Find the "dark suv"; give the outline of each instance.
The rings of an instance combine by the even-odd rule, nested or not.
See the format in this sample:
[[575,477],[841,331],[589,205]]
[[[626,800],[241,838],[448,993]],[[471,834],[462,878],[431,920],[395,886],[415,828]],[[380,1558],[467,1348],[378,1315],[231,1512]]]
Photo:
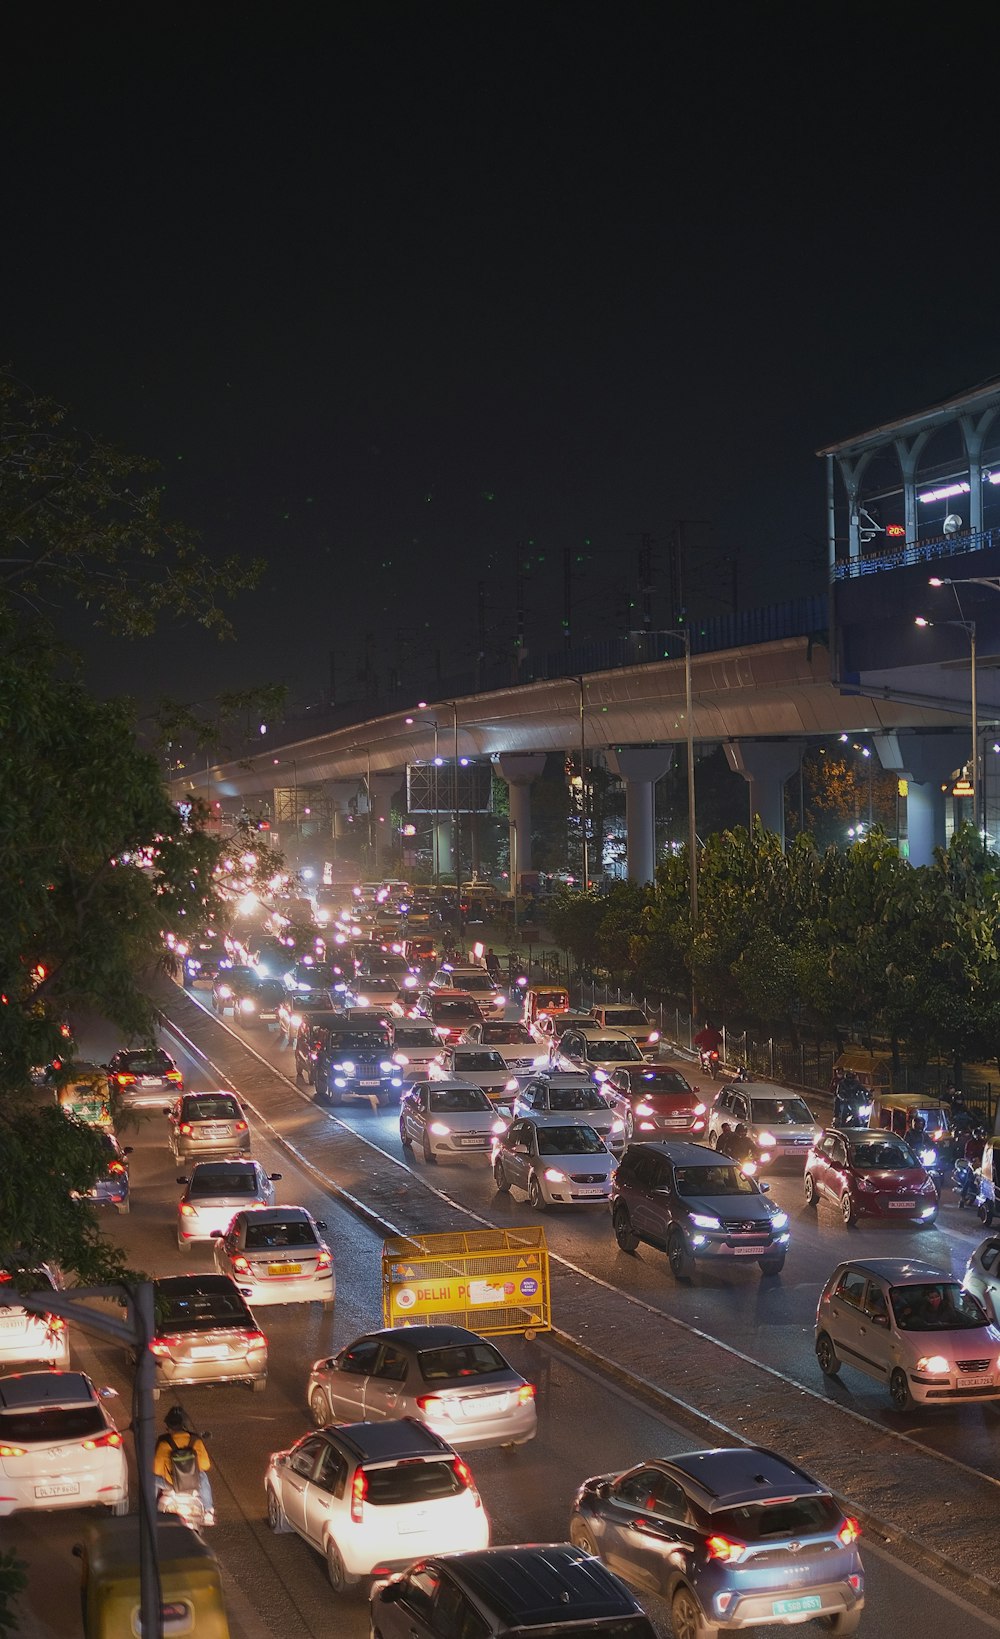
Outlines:
[[451,1639],[458,1634],[483,1639],[536,1632],[548,1639],[576,1639],[580,1635],[605,1635],[605,1639],[654,1639],[654,1628],[624,1584],[597,1559],[572,1546],[560,1544],[503,1547],[422,1559],[374,1592],[371,1603],[371,1632],[379,1639]]
[[314,1040],[313,1081],[316,1095],[337,1106],[347,1098],[378,1098],[379,1103],[387,1104],[400,1096],[403,1084],[401,1070],[393,1061],[389,1031],[386,1025],[375,1021],[359,1024],[343,1019],[335,1023],[316,1027]]
[[718,1260],[753,1258],[766,1275],[778,1274],[783,1267],[789,1238],[787,1215],[766,1200],[765,1186],[743,1173],[737,1163],[706,1146],[686,1143],[650,1142],[627,1145],[614,1178],[611,1199],[612,1221],[617,1242],[623,1251],[634,1252],[641,1241],[665,1250],[675,1279],[689,1279],[698,1258]]
[[342,1028],[345,1022],[344,1015],[329,1007],[325,1010],[312,1012],[303,1011],[294,1038],[294,1073],[296,1082],[313,1086],[316,1059],[328,1038],[326,1033],[332,1028]]

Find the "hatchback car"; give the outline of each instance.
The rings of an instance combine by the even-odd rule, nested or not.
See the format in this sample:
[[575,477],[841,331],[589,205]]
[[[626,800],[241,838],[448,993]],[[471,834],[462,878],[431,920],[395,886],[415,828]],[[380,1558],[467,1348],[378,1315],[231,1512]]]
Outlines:
[[250,1383],[255,1391],[264,1391],[267,1378],[268,1355],[267,1340],[231,1277],[218,1274],[183,1274],[154,1280],[156,1335],[149,1344],[156,1361],[156,1392],[165,1386],[237,1382]]
[[437,1066],[431,1066],[431,1076],[440,1075],[450,1080],[457,1078],[472,1083],[484,1091],[494,1104],[509,1106],[518,1090],[518,1084],[499,1052],[484,1046],[457,1044],[440,1049]]
[[511,1367],[492,1343],[461,1327],[438,1325],[417,1325],[365,1334],[337,1354],[314,1363],[307,1386],[308,1403],[317,1427],[333,1422],[376,1421],[413,1416],[457,1449],[464,1450],[527,1443],[537,1433],[536,1388]]
[[847,1226],[861,1217],[908,1221],[929,1227],[935,1220],[939,1202],[938,1187],[907,1144],[893,1134],[873,1129],[846,1130],[824,1129],[808,1153],[803,1184],[806,1203],[814,1207],[823,1196],[837,1205]]
[[[45,1364],[54,1368],[67,1369],[70,1363],[70,1343],[66,1322],[62,1317],[29,1311],[21,1304],[9,1271],[0,1269],[0,1367],[21,1369],[25,1366]],[[61,1279],[54,1267],[42,1265],[27,1272],[25,1289],[36,1293],[61,1290]]]
[[548,1125],[585,1123],[594,1129],[611,1151],[618,1153],[624,1144],[625,1122],[611,1107],[604,1093],[590,1078],[579,1073],[545,1070],[518,1077],[520,1089],[514,1102],[513,1110],[514,1116],[531,1118],[544,1116]]
[[615,1176],[612,1192],[612,1224],[620,1249],[632,1253],[642,1241],[666,1251],[675,1279],[689,1279],[699,1258],[720,1261],[755,1259],[765,1275],[778,1274],[783,1267],[789,1239],[788,1215],[767,1201],[764,1185],[745,1175],[737,1163],[702,1145],[658,1141],[627,1146]]
[[266,1470],[265,1489],[269,1525],[277,1532],[293,1529],[325,1557],[331,1584],[339,1593],[366,1577],[386,1577],[424,1553],[488,1547],[490,1525],[468,1466],[448,1443],[423,1424],[409,1417],[390,1421],[341,1424],[303,1437],[288,1450],[272,1453]]
[[995,1234],[989,1236],[978,1245],[969,1257],[963,1281],[964,1288],[978,1299],[991,1322],[995,1324],[1000,1313],[1000,1238]]
[[468,1026],[483,1019],[482,1009],[471,995],[454,991],[428,991],[420,992],[413,1010],[414,1016],[427,1019],[442,1042],[454,1044],[458,1041]]
[[509,1070],[516,1072],[531,1069],[542,1056],[540,1048],[525,1025],[518,1022],[505,1022],[501,1020],[485,1020],[480,1023],[472,1023],[462,1035],[462,1043],[478,1044],[490,1048],[502,1057]]
[[614,1157],[593,1127],[584,1123],[549,1122],[545,1115],[514,1120],[505,1132],[493,1141],[493,1177],[498,1192],[507,1193],[513,1185],[525,1192],[532,1207],[541,1211],[552,1205],[596,1203],[609,1200],[615,1165]]
[[220,1090],[186,1094],[164,1110],[169,1119],[168,1139],[176,1161],[232,1154],[249,1154],[251,1145],[249,1126],[241,1104],[234,1094]]
[[633,1065],[620,1067],[609,1074],[602,1086],[602,1092],[624,1123],[626,1140],[646,1141],[659,1137],[689,1138],[696,1142],[704,1140],[708,1126],[707,1110],[698,1088],[691,1085],[680,1071],[668,1066]]
[[506,1120],[499,1116],[489,1098],[480,1088],[463,1081],[432,1080],[415,1084],[403,1095],[400,1106],[400,1139],[405,1149],[412,1149],[414,1143],[419,1143],[425,1162],[434,1163],[441,1157],[489,1155],[494,1138],[506,1129]]
[[811,1146],[820,1134],[820,1126],[808,1105],[796,1095],[780,1092],[768,1084],[731,1083],[717,1094],[709,1114],[709,1143],[716,1145],[724,1122],[732,1127],[741,1122],[745,1124],[749,1135],[760,1149],[768,1154],[772,1163],[804,1164]]
[[875,1258],[838,1265],[825,1286],[817,1309],[815,1343],[817,1358],[824,1375],[835,1376],[844,1362],[887,1385],[895,1409],[905,1411],[913,1404],[1000,1399],[1000,1330],[991,1324],[979,1300],[951,1277],[916,1260]]
[[154,1107],[162,1105],[164,1097],[171,1097],[183,1091],[183,1076],[172,1057],[161,1048],[123,1048],[108,1061],[107,1070],[110,1089],[121,1101],[122,1105],[131,1108]]
[[624,1033],[604,1029],[595,1022],[588,1026],[565,1030],[551,1051],[552,1067],[587,1072],[597,1081],[603,1081],[617,1065],[644,1062],[644,1055],[631,1036]]
[[798,1624],[816,1617],[831,1631],[842,1634],[856,1632],[864,1605],[864,1572],[857,1545],[861,1530],[826,1488],[795,1465],[764,1448],[752,1446],[699,1451],[643,1462],[621,1474],[595,1477],[584,1482],[573,1501],[570,1539],[636,1586],[669,1602],[673,1633],[683,1639],[749,1627]]
[[392,1059],[402,1072],[404,1085],[426,1071],[428,1066],[436,1060],[441,1050],[441,1040],[428,1023],[401,1019],[390,1022]]
[[274,1202],[274,1183],[281,1180],[281,1173],[266,1173],[260,1163],[250,1158],[196,1162],[190,1176],[181,1176],[176,1181],[187,1186],[178,1204],[177,1245],[182,1250],[193,1242],[210,1240],[216,1231],[225,1231],[238,1209],[254,1206],[271,1206]]
[[130,1210],[130,1194],[128,1164],[128,1156],[134,1152],[131,1145],[122,1145],[113,1133],[103,1132],[99,1135],[105,1158],[103,1170],[85,1197],[96,1205],[113,1205],[120,1215],[127,1215]]
[[334,1305],[336,1286],[332,1252],[320,1240],[318,1231],[327,1229],[324,1220],[315,1220],[304,1207],[247,1208],[236,1212],[225,1234],[214,1233],[216,1269],[234,1279],[240,1291],[255,1307],[276,1303],[321,1301],[327,1308]]
[[633,1038],[644,1054],[655,1054],[660,1044],[660,1032],[651,1022],[643,1008],[632,1004],[616,1003],[594,1006],[593,1011],[594,1018],[602,1028],[623,1032]]
[[49,1369],[0,1378],[0,1518],[17,1512],[103,1506],[118,1516],[128,1513],[128,1473],[121,1434],[102,1403],[103,1397],[84,1373]]
[[535,1545],[531,1544],[423,1559],[373,1592],[371,1604],[371,1632],[380,1639],[454,1639],[457,1634],[473,1639],[522,1639],[536,1631],[546,1639],[582,1639],[589,1635],[611,1639],[655,1639],[655,1630],[624,1583],[595,1558],[568,1544]]

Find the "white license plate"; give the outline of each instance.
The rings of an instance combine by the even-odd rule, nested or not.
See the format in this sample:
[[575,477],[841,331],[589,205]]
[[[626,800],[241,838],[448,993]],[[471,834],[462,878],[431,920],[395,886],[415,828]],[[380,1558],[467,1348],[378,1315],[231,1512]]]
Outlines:
[[0,1331],[8,1332],[15,1331],[23,1331],[26,1327],[26,1320],[22,1317],[14,1317],[12,1318],[0,1318]]
[[737,1246],[731,1249],[736,1256],[760,1256],[769,1249],[765,1246]]
[[378,1087],[380,1084],[377,1079],[362,1079],[359,1083],[360,1086],[365,1087]]
[[139,1085],[145,1087],[157,1087],[161,1085],[160,1078],[153,1076],[139,1076]]
[[915,1203],[908,1201],[890,1201],[888,1204],[890,1210],[903,1210],[910,1211],[914,1210]]
[[461,1402],[462,1416],[473,1419],[485,1415],[499,1415],[508,1409],[510,1398],[509,1393],[499,1393],[494,1395],[484,1396],[476,1399]]
[[226,1358],[229,1352],[228,1348],[224,1346],[217,1346],[197,1345],[190,1348],[190,1356],[194,1359],[219,1359]]
[[994,1378],[989,1374],[957,1377],[957,1388],[985,1388],[994,1386]]
[[606,1186],[578,1186],[574,1188],[573,1193],[578,1195],[587,1196],[593,1196],[602,1194],[606,1192]]
[[468,1147],[484,1147],[490,1143],[489,1137],[460,1137],[458,1140],[459,1144]]
[[196,1128],[195,1136],[200,1136],[208,1138],[216,1138],[230,1135],[231,1130],[228,1125],[210,1125],[199,1129]]
[[45,1486],[38,1486],[34,1487],[34,1493],[37,1498],[46,1498],[79,1494],[80,1486],[76,1483],[64,1482]]

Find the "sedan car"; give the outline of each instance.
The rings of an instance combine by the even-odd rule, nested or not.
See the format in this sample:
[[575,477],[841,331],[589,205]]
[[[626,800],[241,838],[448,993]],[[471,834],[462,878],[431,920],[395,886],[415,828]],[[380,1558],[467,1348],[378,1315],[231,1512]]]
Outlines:
[[425,1074],[429,1065],[436,1060],[441,1050],[441,1040],[429,1023],[401,1019],[390,1021],[391,1057],[402,1072],[404,1084],[420,1075]]
[[978,1299],[991,1322],[995,1324],[1000,1313],[1000,1237],[995,1234],[989,1236],[978,1245],[969,1257],[963,1281],[964,1288]]
[[693,1087],[681,1072],[671,1067],[643,1064],[616,1068],[602,1085],[602,1092],[612,1107],[624,1122],[626,1141],[646,1141],[657,1138],[678,1137],[703,1142],[708,1126],[707,1110],[697,1087]]
[[602,1028],[622,1031],[633,1038],[644,1054],[654,1054],[660,1044],[660,1032],[651,1022],[643,1008],[633,1004],[616,1003],[594,1006],[593,1011],[594,1018]]
[[324,1220],[315,1220],[304,1207],[245,1208],[236,1213],[225,1233],[214,1232],[216,1269],[222,1274],[233,1277],[242,1295],[256,1307],[267,1304],[320,1301],[328,1308],[334,1305],[336,1286],[332,1253],[320,1239],[318,1231],[327,1229]]
[[874,1258],[839,1264],[824,1287],[816,1314],[815,1351],[822,1373],[833,1377],[845,1363],[885,1384],[896,1411],[904,1412],[913,1405],[1000,1399],[1000,1335],[976,1297],[948,1275],[915,1259]]
[[820,1126],[808,1105],[796,1095],[785,1093],[768,1084],[731,1083],[719,1092],[712,1104],[709,1119],[709,1143],[716,1145],[724,1122],[732,1128],[741,1122],[745,1124],[749,1135],[761,1150],[768,1152],[772,1162],[804,1163],[811,1146],[820,1135]]
[[[278,1007],[277,1020],[280,1045],[292,1045],[296,1043],[299,1030],[306,1021],[311,1025],[334,1022],[334,1016],[341,1011],[331,992],[318,991],[305,994],[289,995],[285,993]],[[308,1078],[311,1083],[311,1073]]]
[[266,1387],[268,1359],[267,1340],[232,1278],[219,1274],[188,1274],[155,1279],[154,1284],[157,1331],[149,1346],[156,1360],[156,1393],[165,1386],[235,1382],[248,1383],[258,1393]]
[[469,1082],[482,1089],[495,1104],[509,1106],[518,1089],[518,1084],[499,1053],[491,1048],[460,1044],[440,1049],[437,1067],[431,1066],[430,1077],[441,1076],[449,1080],[458,1079]]
[[179,1177],[177,1181],[187,1186],[178,1204],[177,1245],[182,1250],[193,1242],[210,1240],[216,1231],[225,1231],[238,1209],[254,1206],[271,1206],[274,1202],[274,1183],[281,1180],[281,1173],[267,1174],[259,1163],[251,1158],[197,1162],[190,1176]]
[[324,1556],[333,1590],[343,1592],[363,1578],[383,1578],[429,1552],[487,1547],[490,1524],[468,1467],[446,1441],[410,1417],[392,1421],[339,1424],[303,1437],[289,1449],[271,1454],[264,1481],[268,1520],[273,1532],[294,1530]]
[[537,1434],[536,1387],[514,1370],[492,1344],[460,1326],[418,1325],[366,1334],[335,1355],[315,1362],[307,1386],[307,1399],[316,1425],[363,1420],[372,1422],[413,1416],[459,1450],[524,1444]]
[[401,1010],[409,1004],[410,992],[391,974],[365,973],[357,975],[349,983],[350,1006],[363,1008],[376,1007],[392,1011],[397,1008]]
[[551,1051],[552,1067],[588,1072],[595,1081],[602,1081],[620,1064],[645,1062],[644,1056],[632,1037],[622,1032],[606,1030],[593,1022],[585,1027],[565,1030]]
[[593,1128],[612,1151],[621,1150],[625,1136],[625,1123],[605,1098],[603,1085],[600,1089],[590,1078],[577,1072],[542,1071],[518,1078],[520,1089],[514,1103],[513,1112],[516,1117],[536,1117],[544,1115],[548,1125],[585,1123]]
[[103,1398],[87,1375],[76,1371],[51,1370],[21,1373],[0,1379],[0,1518],[22,1511],[52,1510],[100,1505],[119,1516],[128,1513],[128,1472],[121,1434],[102,1403]]
[[157,1107],[162,1105],[164,1097],[171,1097],[183,1091],[183,1076],[172,1057],[161,1048],[121,1048],[107,1063],[109,1087],[127,1108]]
[[805,1202],[814,1207],[822,1196],[837,1205],[847,1226],[862,1217],[909,1221],[929,1226],[935,1219],[940,1201],[937,1188],[931,1176],[919,1163],[911,1148],[894,1134],[872,1129],[846,1130],[824,1129],[808,1153],[804,1178]]
[[610,1197],[615,1165],[614,1158],[593,1127],[585,1124],[550,1124],[543,1118],[513,1120],[505,1133],[495,1139],[493,1149],[493,1174],[497,1191],[507,1193],[513,1185],[526,1192],[530,1204],[537,1210],[544,1210],[551,1205],[606,1202]]
[[526,1019],[525,1023],[533,1039],[548,1053],[549,1048],[556,1044],[564,1033],[570,1029],[589,1028],[593,1027],[596,1021],[592,1012],[574,1011],[560,1011],[550,1012],[542,1010],[530,1019]]
[[864,1572],[857,1546],[861,1529],[825,1487],[773,1451],[753,1446],[690,1452],[667,1458],[653,1457],[623,1472],[585,1480],[575,1497],[570,1522],[570,1540],[633,1584],[669,1602],[672,1632],[686,1639],[723,1630],[794,1625],[816,1618],[836,1634],[855,1633],[864,1604]]
[[512,1072],[531,1069],[540,1058],[545,1063],[545,1056],[524,1023],[493,1020],[470,1024],[461,1039],[462,1043],[476,1044],[488,1047],[499,1054]]
[[[27,1365],[43,1365],[65,1369],[70,1365],[70,1342],[65,1320],[61,1317],[27,1311],[21,1303],[8,1271],[0,1269],[0,1367],[21,1369]],[[61,1279],[53,1267],[42,1265],[27,1272],[25,1290],[41,1292],[61,1290]]]
[[186,1094],[164,1110],[169,1119],[168,1139],[176,1161],[231,1154],[250,1154],[249,1126],[239,1101],[234,1094],[220,1090]]
[[468,1156],[490,1153],[493,1139],[505,1130],[507,1122],[499,1116],[486,1093],[480,1088],[463,1081],[432,1080],[419,1082],[403,1095],[400,1106],[400,1139],[405,1149],[412,1149],[415,1142],[420,1144],[424,1160],[429,1163],[436,1162],[440,1156]]

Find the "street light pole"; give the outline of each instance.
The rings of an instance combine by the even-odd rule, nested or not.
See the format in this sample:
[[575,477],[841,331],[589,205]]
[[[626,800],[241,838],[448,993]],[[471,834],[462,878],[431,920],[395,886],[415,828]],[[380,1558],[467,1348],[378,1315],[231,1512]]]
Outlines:
[[[976,622],[965,620],[957,587],[961,585],[981,586],[995,592],[1000,592],[1000,577],[992,576],[955,578],[930,577],[929,584],[935,588],[951,585],[962,620],[961,624],[968,630],[970,638],[971,671],[972,763],[973,807],[973,824],[979,830],[979,799],[980,787],[979,764],[976,644]],[[986,847],[987,819],[984,782],[982,810],[982,834],[984,851]]]
[[586,770],[586,745],[584,699],[585,679],[581,676],[576,679],[579,689],[580,774],[581,782],[580,814],[582,849],[582,884],[581,891],[587,892],[589,888],[588,793]]
[[459,736],[458,703],[454,701],[448,703],[453,711],[454,733],[454,763],[453,782],[454,826],[454,851],[456,890],[456,910],[458,937],[460,942],[463,935],[463,925],[461,891],[461,842],[459,776]]
[[668,634],[680,637],[684,643],[686,740],[687,764],[690,909],[693,936],[696,927],[698,912],[698,873],[696,811],[692,677],[690,629],[686,627],[679,629],[667,629]]

